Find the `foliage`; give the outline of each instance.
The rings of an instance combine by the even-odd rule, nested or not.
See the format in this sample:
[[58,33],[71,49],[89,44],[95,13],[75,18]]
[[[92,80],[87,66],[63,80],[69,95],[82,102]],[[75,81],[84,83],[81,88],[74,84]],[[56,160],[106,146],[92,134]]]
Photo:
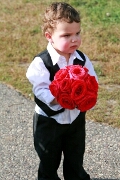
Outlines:
[[[80,48],[86,55],[91,59],[97,73],[99,80],[99,92],[98,103],[95,108],[87,113],[87,119],[91,119],[95,121],[107,123],[115,126],[120,127],[120,119],[119,121],[120,113],[120,59],[119,61],[120,53],[120,45],[119,43],[120,35],[119,31],[120,27],[120,19],[119,0],[80,0],[64,0],[72,5],[80,12],[82,20],[81,26],[82,32],[81,31],[82,44]],[[13,1],[8,0],[4,1],[0,0],[0,58],[1,56],[0,63],[0,81],[5,83],[10,84],[20,91],[28,97],[32,93],[31,86],[27,79],[25,75],[27,68],[29,64],[32,60],[34,56],[44,49],[45,49],[47,42],[43,36],[41,30],[40,26],[42,23],[42,15],[48,3],[49,4],[55,0],[11,0]]]

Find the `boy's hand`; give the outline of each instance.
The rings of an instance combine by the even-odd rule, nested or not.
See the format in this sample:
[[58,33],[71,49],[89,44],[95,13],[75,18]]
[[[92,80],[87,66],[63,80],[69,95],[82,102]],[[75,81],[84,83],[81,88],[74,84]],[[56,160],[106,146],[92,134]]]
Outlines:
[[53,105],[57,105],[58,103],[56,98],[50,103]]

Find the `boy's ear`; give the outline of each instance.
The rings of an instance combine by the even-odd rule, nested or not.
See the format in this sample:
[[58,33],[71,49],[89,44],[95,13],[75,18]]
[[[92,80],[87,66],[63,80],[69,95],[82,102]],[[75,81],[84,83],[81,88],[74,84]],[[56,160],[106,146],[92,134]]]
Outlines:
[[49,32],[45,32],[45,36],[48,41],[52,43],[52,38],[50,33]]

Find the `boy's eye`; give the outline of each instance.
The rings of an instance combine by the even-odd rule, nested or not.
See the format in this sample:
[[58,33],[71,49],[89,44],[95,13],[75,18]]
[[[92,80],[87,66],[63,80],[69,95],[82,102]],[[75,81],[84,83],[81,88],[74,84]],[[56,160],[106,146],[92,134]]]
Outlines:
[[71,35],[67,34],[63,36],[68,37]]
[[81,33],[79,32],[75,34],[79,35]]

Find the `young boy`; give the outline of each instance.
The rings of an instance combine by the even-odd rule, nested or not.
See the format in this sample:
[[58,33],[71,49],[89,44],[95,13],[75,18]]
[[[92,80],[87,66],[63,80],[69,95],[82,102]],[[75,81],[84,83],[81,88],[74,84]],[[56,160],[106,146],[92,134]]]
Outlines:
[[55,67],[58,70],[68,65],[73,65],[76,58],[79,62],[84,63],[84,59],[86,59],[84,66],[89,69],[89,74],[97,78],[96,74],[93,68],[92,64],[86,55],[81,53],[81,57],[77,50],[81,43],[80,33],[81,29],[80,24],[80,17],[78,12],[72,7],[68,4],[63,2],[57,2],[51,4],[46,10],[43,23],[43,30],[45,37],[48,41],[47,50],[36,56],[30,65],[27,71],[26,75],[29,80],[33,86],[33,92],[35,96],[36,105],[33,120],[34,144],[36,150],[40,159],[40,162],[38,172],[38,180],[60,180],[57,173],[58,168],[60,164],[62,152],[64,156],[63,165],[63,174],[65,180],[90,180],[90,176],[86,172],[83,167],[83,159],[85,148],[85,112],[81,112],[76,108],[72,110],[67,109],[61,110],[63,109],[58,103],[54,96],[50,93],[49,86],[53,79],[52,74]]

